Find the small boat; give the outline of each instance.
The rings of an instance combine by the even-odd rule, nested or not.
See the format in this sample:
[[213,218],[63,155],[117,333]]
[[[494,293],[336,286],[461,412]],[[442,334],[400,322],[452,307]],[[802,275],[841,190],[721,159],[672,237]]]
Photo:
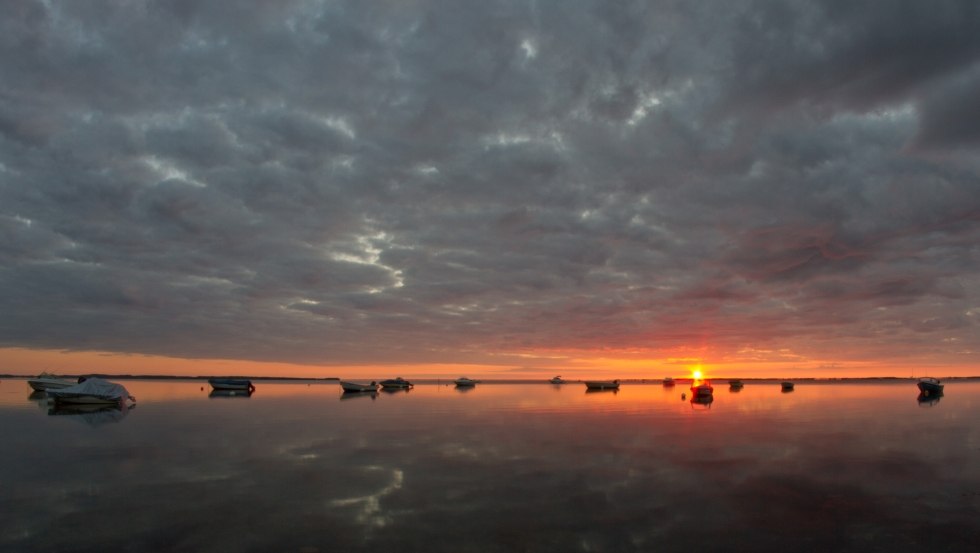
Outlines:
[[781,383],[782,391],[785,392],[789,392],[794,390],[794,383],[790,381],[785,381]]
[[251,381],[247,379],[223,378],[210,378],[208,381],[214,390],[229,391],[245,391],[249,393],[254,392],[255,388]]
[[564,381],[560,376],[556,376],[551,379],[548,381],[552,384],[562,384],[566,383],[565,379]]
[[620,386],[620,381],[617,379],[610,381],[585,381],[586,389],[597,390],[618,390]]
[[939,381],[941,380],[931,377],[924,377],[919,379],[917,386],[921,393],[928,395],[934,395],[943,393],[944,385]]
[[91,377],[78,384],[64,388],[46,390],[49,400],[56,405],[63,404],[108,404],[123,405],[127,399],[135,401],[134,397],[130,395],[124,386],[95,377]]
[[76,385],[78,382],[65,379],[46,373],[42,373],[37,377],[27,381],[30,387],[36,391],[45,391],[51,389],[60,389]]
[[734,379],[736,380],[729,380],[729,382],[730,388],[735,389],[739,389],[743,387],[744,385],[742,381],[740,380]]
[[690,389],[692,393],[692,399],[700,397],[713,396],[713,388],[708,380],[698,381],[693,382]]
[[671,377],[667,377],[663,379],[662,384],[665,387],[671,387],[675,385],[675,380]]
[[406,380],[401,377],[397,377],[393,379],[387,379],[380,382],[381,387],[387,389],[407,389],[415,386],[410,382]]
[[363,384],[345,381],[341,381],[340,384],[344,392],[348,393],[377,392],[378,388],[377,382],[373,381],[369,384]]
[[459,387],[469,387],[474,386],[480,381],[464,377],[460,377],[454,381],[455,385]]

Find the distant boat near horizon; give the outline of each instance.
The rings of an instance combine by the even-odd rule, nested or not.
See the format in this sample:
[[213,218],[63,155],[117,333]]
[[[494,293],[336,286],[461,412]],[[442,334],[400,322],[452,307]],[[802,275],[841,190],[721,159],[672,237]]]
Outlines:
[[562,376],[556,376],[551,379],[548,381],[552,384],[563,384],[567,382],[560,377]]
[[917,381],[917,386],[921,393],[925,395],[932,395],[943,394],[944,386],[939,379],[931,377],[922,377]]
[[480,381],[472,379],[465,377],[459,377],[454,382],[457,387],[473,387]]
[[671,377],[665,377],[662,382],[663,387],[671,387],[675,385],[675,380]]
[[255,388],[250,379],[222,378],[209,378],[208,381],[212,388],[217,391],[239,391],[251,393],[254,392]]
[[790,392],[794,390],[795,385],[793,382],[789,381],[784,381],[782,382],[781,383],[781,387],[783,392]]
[[610,381],[585,381],[586,389],[597,390],[618,390],[620,386],[620,381],[617,379]]
[[407,389],[415,386],[410,382],[406,380],[399,376],[393,379],[389,379],[383,380],[380,384],[382,388],[389,389]]
[[694,381],[690,389],[692,393],[692,398],[704,397],[709,396],[713,396],[713,387],[707,379],[702,381]]
[[372,381],[368,384],[364,384],[345,381],[340,381],[340,385],[345,393],[377,392],[378,388],[378,385],[376,381]]

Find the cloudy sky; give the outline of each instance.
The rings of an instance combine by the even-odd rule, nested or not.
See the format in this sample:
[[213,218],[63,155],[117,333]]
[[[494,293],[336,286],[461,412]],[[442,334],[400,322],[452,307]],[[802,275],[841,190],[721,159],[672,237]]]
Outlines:
[[122,359],[130,372],[209,359],[276,363],[317,374],[395,364],[416,367],[419,374],[456,373],[471,365],[473,374],[593,373],[600,369],[659,377],[698,363],[751,376],[769,371],[822,376],[980,373],[980,4],[975,1],[540,1],[410,0],[370,1],[10,0],[0,8],[0,369],[34,368],[27,360],[57,352],[65,367],[91,353]]

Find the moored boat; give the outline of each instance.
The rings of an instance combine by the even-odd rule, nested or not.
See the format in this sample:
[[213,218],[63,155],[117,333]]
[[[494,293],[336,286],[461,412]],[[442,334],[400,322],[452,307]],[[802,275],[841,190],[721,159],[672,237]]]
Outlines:
[[249,393],[254,392],[255,388],[251,381],[247,379],[225,378],[209,378],[208,382],[214,390],[229,391],[245,391]]
[[713,396],[713,387],[707,379],[702,381],[694,381],[690,389],[692,393],[692,398]]
[[76,385],[78,382],[57,377],[57,376],[46,373],[41,373],[38,377],[30,379],[27,381],[30,387],[36,391],[45,391],[51,389],[60,389]]
[[561,376],[556,376],[551,379],[548,381],[552,384],[564,384],[566,381],[561,378]]
[[618,390],[621,382],[617,379],[610,381],[585,381],[586,389],[599,390]]
[[794,382],[788,381],[783,381],[781,384],[782,391],[787,392],[793,391],[795,386]]
[[459,377],[454,382],[457,387],[471,387],[476,385],[480,381],[464,377]]
[[921,393],[928,395],[934,395],[943,393],[944,386],[939,379],[931,377],[924,377],[919,379],[917,386]]
[[64,388],[46,390],[49,400],[57,405],[62,404],[106,404],[123,405],[127,399],[135,401],[135,399],[124,386],[95,377],[91,377],[78,384]]
[[350,393],[371,392],[376,392],[378,388],[377,382],[373,381],[368,384],[364,384],[345,381],[341,381],[340,384],[344,392]]
[[735,380],[729,380],[729,382],[730,388],[735,389],[739,389],[743,387],[744,385],[742,381],[737,379],[733,379]]
[[675,380],[671,377],[667,377],[663,379],[662,384],[662,385],[666,387],[670,387],[675,385]]
[[415,386],[410,382],[406,380],[401,377],[395,377],[397,378],[383,380],[380,384],[382,388],[389,389],[406,389]]

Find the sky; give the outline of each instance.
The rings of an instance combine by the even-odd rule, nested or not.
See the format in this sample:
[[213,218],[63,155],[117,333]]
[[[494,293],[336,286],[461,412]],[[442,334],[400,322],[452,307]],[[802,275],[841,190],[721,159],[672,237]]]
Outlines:
[[0,372],[91,371],[167,374],[278,374],[292,376],[428,376],[515,377],[614,375],[657,378],[703,367],[709,375],[846,377],[850,376],[980,375],[980,3],[965,1],[383,1],[9,0],[0,19]]

